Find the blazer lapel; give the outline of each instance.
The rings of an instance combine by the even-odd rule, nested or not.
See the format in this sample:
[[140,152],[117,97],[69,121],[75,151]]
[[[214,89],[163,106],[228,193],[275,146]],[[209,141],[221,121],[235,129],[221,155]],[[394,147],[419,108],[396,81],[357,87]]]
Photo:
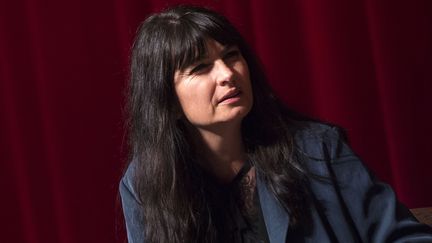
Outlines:
[[257,187],[262,211],[267,231],[269,237],[270,243],[283,243],[286,239],[289,222],[289,217],[288,213],[284,210],[274,195],[270,192],[265,184],[259,176],[257,176]]

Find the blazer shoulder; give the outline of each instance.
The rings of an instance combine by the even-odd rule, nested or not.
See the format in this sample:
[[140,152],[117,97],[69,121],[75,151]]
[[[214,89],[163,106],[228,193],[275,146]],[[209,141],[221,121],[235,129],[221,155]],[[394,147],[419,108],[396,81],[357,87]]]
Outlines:
[[347,144],[347,140],[345,134],[341,128],[337,126],[318,122],[306,122],[294,132],[294,143],[299,153],[310,159],[318,161],[323,161],[327,159],[334,159],[343,156],[347,152],[352,153]]
[[123,212],[126,226],[127,237],[129,243],[139,243],[145,242],[144,231],[145,227],[144,226],[143,209],[139,199],[135,187],[135,183],[136,163],[132,161],[129,165],[126,171],[119,184],[119,187],[122,205]]
[[120,181],[120,188],[125,187],[122,189],[127,189],[135,198],[137,195],[137,193],[135,187],[136,168],[137,164],[133,159],[129,164],[123,176]]

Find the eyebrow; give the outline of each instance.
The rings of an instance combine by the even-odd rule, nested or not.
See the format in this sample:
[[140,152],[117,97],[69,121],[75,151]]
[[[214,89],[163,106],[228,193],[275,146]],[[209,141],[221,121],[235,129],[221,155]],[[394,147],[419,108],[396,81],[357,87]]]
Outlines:
[[[234,48],[238,48],[237,45],[229,44],[222,46],[222,50],[219,52],[220,56],[224,56],[226,54]],[[208,51],[203,56],[203,57],[199,59],[198,59],[193,63],[199,62],[207,58],[209,58]]]
[[229,44],[224,46],[223,47],[223,48],[221,52],[222,56],[226,54],[228,54],[226,53],[233,49],[236,48],[238,49],[237,45]]

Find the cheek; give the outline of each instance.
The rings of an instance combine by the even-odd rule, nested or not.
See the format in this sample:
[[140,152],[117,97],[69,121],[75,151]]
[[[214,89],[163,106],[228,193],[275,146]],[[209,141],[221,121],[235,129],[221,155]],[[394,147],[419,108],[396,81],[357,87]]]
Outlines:
[[189,121],[200,119],[204,119],[206,115],[207,116],[213,111],[212,104],[212,93],[210,88],[203,85],[193,85],[186,87],[180,87],[176,90],[179,102],[183,112]]
[[245,82],[250,83],[250,78],[249,69],[247,64],[245,60],[243,58],[237,63],[236,64],[234,68],[236,70],[237,74],[241,76],[242,80]]
[[187,114],[194,106],[194,97],[192,93],[190,92],[178,92],[178,97],[180,105],[184,113],[187,115]]
[[249,74],[248,64],[247,66],[246,61],[243,60],[243,61],[239,67],[238,71],[242,78],[243,82],[242,86],[243,90],[249,95],[251,100],[252,98],[252,86],[250,78],[250,72]]

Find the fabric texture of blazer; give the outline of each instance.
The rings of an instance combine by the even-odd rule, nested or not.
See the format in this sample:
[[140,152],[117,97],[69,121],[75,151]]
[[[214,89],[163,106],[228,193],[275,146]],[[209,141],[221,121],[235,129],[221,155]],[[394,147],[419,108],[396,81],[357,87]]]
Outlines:
[[[313,200],[310,208],[311,222],[302,228],[294,229],[290,226],[289,212],[283,209],[277,199],[263,181],[258,173],[257,178],[257,188],[264,219],[269,237],[271,243],[296,242],[340,242],[344,243],[353,242],[432,242],[432,228],[417,221],[405,206],[399,203],[393,191],[390,186],[377,180],[365,167],[340,136],[337,128],[317,123],[312,123],[306,128],[296,134],[295,143],[303,156],[306,168],[311,174],[309,179]],[[141,209],[136,198],[136,193],[133,186],[133,170],[134,166],[132,162],[120,183],[120,189],[128,239],[129,243],[140,243],[145,242],[144,233],[144,224],[141,217]]]

